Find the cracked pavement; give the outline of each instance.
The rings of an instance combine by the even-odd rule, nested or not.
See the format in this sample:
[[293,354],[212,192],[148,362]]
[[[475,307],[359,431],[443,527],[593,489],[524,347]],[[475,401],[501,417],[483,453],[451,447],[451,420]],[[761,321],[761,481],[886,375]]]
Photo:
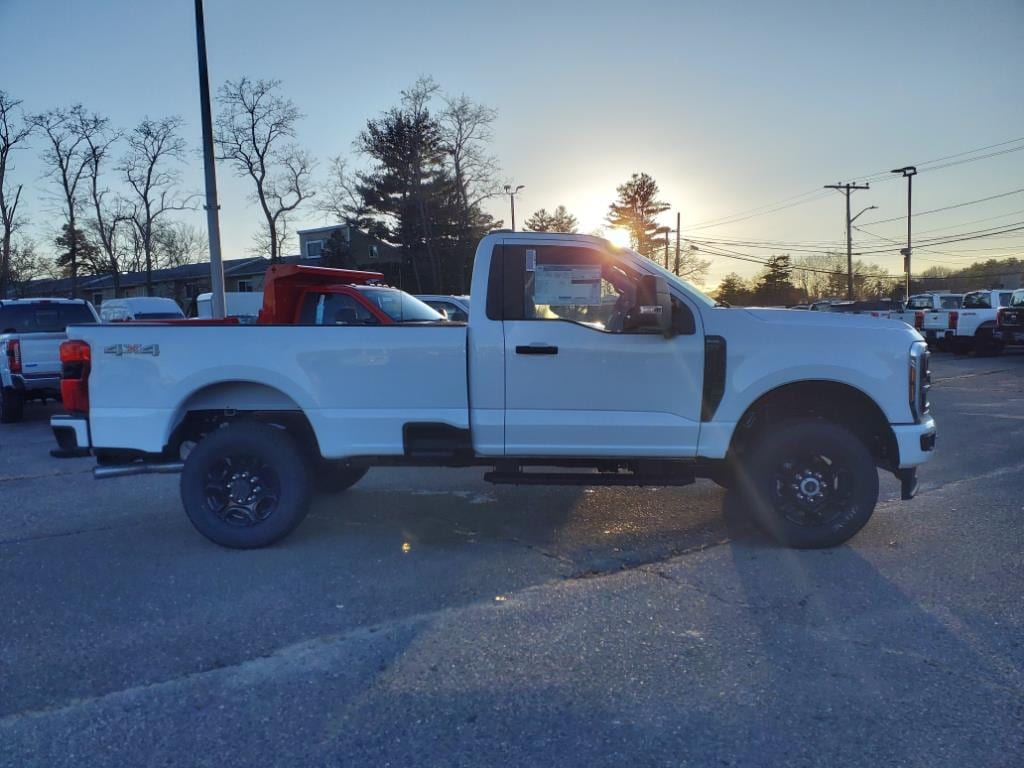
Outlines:
[[1024,450],[1024,354],[988,359],[935,356],[933,402],[939,426],[938,455],[921,473],[921,492],[913,502],[899,502],[897,482],[883,475],[880,505],[866,528],[844,548],[813,552],[780,550],[749,525],[737,501],[705,480],[690,488],[516,488],[483,484],[481,470],[374,470],[348,494],[320,499],[298,532],[276,548],[250,552],[221,551],[193,531],[179,506],[175,477],[153,476],[94,482],[86,460],[52,461],[46,421],[55,408],[30,407],[25,424],[0,426],[0,766],[543,765],[801,765],[1013,766],[1024,752]]

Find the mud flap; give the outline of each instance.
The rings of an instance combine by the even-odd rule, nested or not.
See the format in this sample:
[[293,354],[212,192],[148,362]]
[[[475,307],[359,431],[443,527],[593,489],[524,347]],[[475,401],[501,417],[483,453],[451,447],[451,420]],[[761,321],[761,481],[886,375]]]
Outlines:
[[901,500],[909,500],[914,497],[918,489],[917,469],[915,468],[899,469],[895,473],[901,484]]

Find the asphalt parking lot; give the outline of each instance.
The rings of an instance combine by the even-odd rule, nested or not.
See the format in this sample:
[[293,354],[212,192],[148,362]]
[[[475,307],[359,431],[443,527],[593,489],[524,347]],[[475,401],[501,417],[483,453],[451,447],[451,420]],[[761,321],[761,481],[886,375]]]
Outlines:
[[939,423],[938,454],[922,471],[919,497],[900,503],[896,481],[883,475],[882,499],[870,524],[845,547],[812,553],[780,549],[746,523],[733,498],[706,481],[681,489],[495,487],[482,482],[482,470],[376,470],[346,495],[319,499],[301,529],[279,546],[251,553],[218,549],[194,532],[179,505],[176,477],[158,476],[92,481],[89,460],[53,461],[47,420],[57,407],[29,407],[24,424],[0,426],[0,766],[446,765],[763,765],[1020,766],[1024,741],[1024,354],[994,358],[934,358],[933,410]]

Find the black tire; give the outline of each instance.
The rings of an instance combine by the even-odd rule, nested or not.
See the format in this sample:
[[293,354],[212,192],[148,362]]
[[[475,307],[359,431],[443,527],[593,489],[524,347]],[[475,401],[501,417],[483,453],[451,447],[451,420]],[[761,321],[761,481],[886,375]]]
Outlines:
[[330,494],[341,493],[356,484],[366,475],[368,468],[364,467],[354,467],[344,460],[322,460],[318,463],[313,482],[317,493]]
[[9,388],[0,388],[0,423],[14,423],[22,421],[24,410],[24,397],[22,393],[16,390]]
[[974,350],[976,356],[994,356],[1002,353],[1002,344],[993,337],[993,328],[981,327],[976,333],[974,339]]
[[758,523],[781,544],[796,548],[821,548],[839,545],[857,533],[871,517],[878,499],[878,473],[871,453],[861,440],[841,426],[822,421],[798,421],[771,427],[752,448],[746,466],[749,482],[740,483],[746,501]]
[[301,452],[293,439],[285,430],[257,422],[237,422],[215,430],[204,437],[188,455],[180,480],[181,497],[187,515],[197,530],[213,542],[224,547],[246,549],[267,546],[287,536],[306,516],[310,500],[310,477]]

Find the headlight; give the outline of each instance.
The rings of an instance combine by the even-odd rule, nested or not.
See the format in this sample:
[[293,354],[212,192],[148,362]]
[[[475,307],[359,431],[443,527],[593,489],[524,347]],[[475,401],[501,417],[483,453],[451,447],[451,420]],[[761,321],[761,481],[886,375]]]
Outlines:
[[908,370],[908,399],[915,421],[919,421],[930,409],[929,394],[931,383],[930,360],[930,353],[923,342],[915,342],[911,349]]

